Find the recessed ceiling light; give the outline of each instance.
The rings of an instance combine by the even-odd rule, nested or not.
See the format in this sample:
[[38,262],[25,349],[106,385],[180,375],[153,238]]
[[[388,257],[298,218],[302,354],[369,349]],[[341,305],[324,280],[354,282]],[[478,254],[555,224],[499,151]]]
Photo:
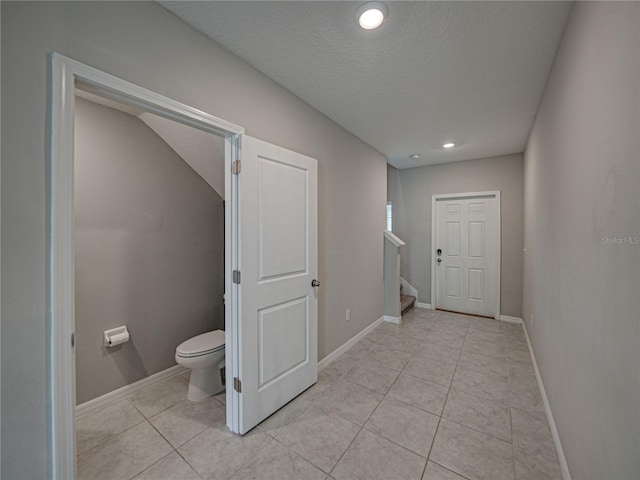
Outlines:
[[454,147],[456,144],[453,142],[447,142],[442,145],[443,148],[448,149]]
[[358,23],[363,29],[370,30],[377,28],[383,23],[388,13],[388,9],[384,3],[375,1],[373,2],[367,2],[359,7],[356,12],[356,16]]
[[420,159],[421,157],[421,155],[419,154],[411,154],[410,157],[411,159],[416,160]]

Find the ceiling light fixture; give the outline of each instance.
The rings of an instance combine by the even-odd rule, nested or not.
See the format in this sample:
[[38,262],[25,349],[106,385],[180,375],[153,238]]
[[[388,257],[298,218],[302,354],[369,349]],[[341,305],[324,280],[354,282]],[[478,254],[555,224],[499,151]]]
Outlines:
[[387,6],[381,2],[374,1],[365,3],[356,10],[356,18],[359,24],[363,29],[370,30],[377,28],[384,22],[388,14]]
[[414,154],[411,154],[410,157],[411,159],[416,160],[420,159],[421,158],[420,154],[416,154],[418,153]]
[[455,142],[447,142],[442,145],[443,148],[448,149],[454,147],[456,145]]

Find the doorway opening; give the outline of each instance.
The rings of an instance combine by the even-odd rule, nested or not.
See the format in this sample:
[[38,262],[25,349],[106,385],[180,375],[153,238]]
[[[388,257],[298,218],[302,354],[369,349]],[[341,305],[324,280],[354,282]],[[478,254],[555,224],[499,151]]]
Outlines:
[[[74,478],[76,469],[75,458],[76,371],[75,367],[76,345],[76,290],[74,260],[77,245],[74,236],[75,213],[74,208],[74,125],[76,114],[76,91],[105,103],[116,102],[128,109],[149,116],[148,121],[163,129],[161,122],[169,121],[220,137],[222,144],[224,176],[219,182],[230,201],[218,206],[224,211],[219,213],[224,227],[224,257],[221,261],[224,265],[224,291],[227,297],[224,318],[226,365],[226,423],[231,431],[237,432],[237,413],[238,394],[234,391],[232,382],[237,366],[235,359],[237,291],[232,281],[232,270],[237,267],[237,204],[233,199],[237,189],[237,179],[232,170],[233,161],[237,160],[243,128],[135,85],[53,52],[50,56],[50,105],[49,128],[50,156],[48,168],[49,201],[48,224],[48,301],[49,371],[48,392],[50,403],[49,417],[52,449],[52,472],[55,478]],[[162,219],[152,213],[131,219],[136,228],[151,231],[162,226]],[[107,239],[102,234],[101,240],[112,240],[117,244],[117,238]],[[94,271],[91,275],[101,275]]]
[[431,295],[434,309],[443,310],[500,319],[500,240],[500,191],[440,195],[433,195],[432,200],[432,220]]
[[[226,425],[231,432],[244,434],[317,381],[318,254],[318,167],[315,159],[245,135],[243,128],[53,52],[49,58],[48,176],[47,317],[49,428],[53,479],[75,479],[75,353],[74,202],[74,141],[75,93],[78,89],[150,114],[224,138],[224,277],[225,309],[224,334],[226,379],[225,410]],[[156,214],[142,216],[134,222],[152,231],[163,224]],[[176,355],[191,357],[193,349],[185,347],[184,352],[176,351]]]

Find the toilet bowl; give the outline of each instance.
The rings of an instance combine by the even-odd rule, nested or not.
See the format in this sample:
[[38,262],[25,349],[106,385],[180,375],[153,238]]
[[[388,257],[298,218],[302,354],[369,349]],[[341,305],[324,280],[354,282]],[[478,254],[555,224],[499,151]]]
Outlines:
[[187,399],[193,401],[199,401],[212,395],[218,394],[225,389],[222,370],[225,365],[225,332],[221,330],[215,330],[197,336],[187,340],[179,345],[176,350],[175,359],[178,364],[191,369]]

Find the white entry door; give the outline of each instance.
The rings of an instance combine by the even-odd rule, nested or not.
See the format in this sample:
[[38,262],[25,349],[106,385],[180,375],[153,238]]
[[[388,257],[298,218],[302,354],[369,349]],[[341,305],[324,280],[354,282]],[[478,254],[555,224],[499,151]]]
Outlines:
[[434,198],[436,203],[435,244],[436,298],[436,308],[445,310],[491,317],[498,315],[500,255],[499,257],[499,195],[493,194],[471,197],[447,198]]
[[241,147],[241,171],[238,178],[239,229],[239,262],[240,268],[238,338],[238,391],[239,433],[245,433],[317,381],[317,309],[318,287],[312,286],[312,281],[317,278],[317,160],[244,135]]

